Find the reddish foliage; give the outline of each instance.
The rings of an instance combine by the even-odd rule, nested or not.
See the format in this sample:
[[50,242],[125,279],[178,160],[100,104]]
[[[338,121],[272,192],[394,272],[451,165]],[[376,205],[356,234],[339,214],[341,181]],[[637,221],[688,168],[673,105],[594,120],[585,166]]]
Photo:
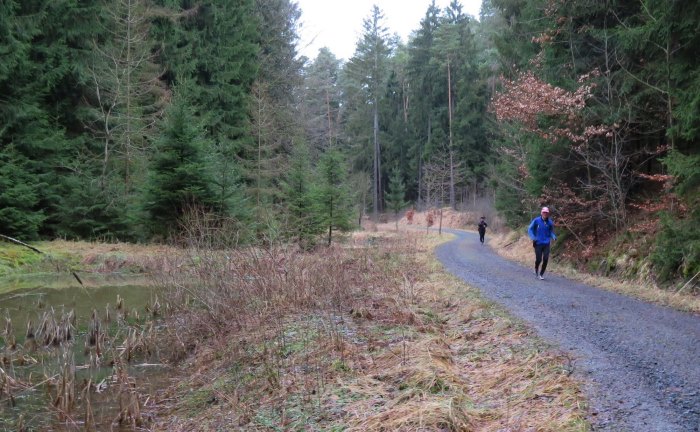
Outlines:
[[585,105],[585,101],[591,96],[592,85],[582,85],[574,93],[549,84],[536,77],[533,72],[529,71],[520,75],[517,79],[512,81],[503,79],[504,91],[497,95],[493,102],[493,108],[498,120],[516,120],[535,131],[537,127],[537,116],[541,114],[552,115],[563,115],[573,119]]
[[578,194],[567,185],[563,183],[559,182],[552,186],[545,186],[543,193],[541,198],[542,202],[557,203],[556,208],[557,224],[566,227],[571,230],[574,227],[587,227],[595,225],[596,221],[603,212],[602,207],[603,204],[599,198],[586,199]]
[[413,219],[415,214],[415,210],[412,208],[408,210],[406,214],[407,223],[408,225],[412,225],[413,223]]
[[[548,84],[537,77],[530,71],[522,74],[514,81],[502,79],[504,90],[496,96],[492,102],[491,107],[499,121],[517,121],[527,130],[538,134],[547,140],[556,141],[561,138],[566,138],[576,143],[583,143],[592,138],[603,136],[611,138],[618,125],[600,125],[583,127],[580,114],[596,85],[590,82],[591,79],[600,75],[599,71],[595,70],[579,77],[578,81],[581,85],[574,91],[570,91]],[[556,117],[562,120],[562,127],[550,128],[546,130],[539,129],[538,118],[542,115]]]
[[674,193],[667,193],[662,196],[660,201],[655,201],[647,200],[640,202],[632,202],[628,205],[633,209],[642,212],[650,214],[656,213],[662,211],[667,211],[676,213],[681,216],[687,213],[689,207],[681,201]]
[[435,221],[435,215],[433,211],[432,210],[428,212],[426,216],[426,223],[428,227],[433,226]]
[[550,203],[558,233],[560,234],[567,231],[573,235],[571,246],[561,252],[566,259],[573,262],[579,261],[586,262],[594,255],[601,240],[601,233],[598,229],[600,210],[599,203],[592,199],[587,199],[578,195],[566,184],[558,182],[544,188],[540,199],[540,203]]
[[643,233],[656,233],[659,223],[660,222],[656,219],[652,220],[645,220],[634,224],[628,228],[628,232]]
[[673,182],[675,181],[675,177],[670,175],[662,174],[653,174],[637,173],[637,176],[642,179],[653,182],[662,183],[664,190],[669,191],[673,188]]
[[[561,253],[569,260],[586,262],[600,252],[598,246],[607,243],[615,234],[615,230],[610,228],[605,213],[606,200],[600,197],[593,199],[586,199],[578,195],[568,185],[559,183],[555,186],[546,187],[541,198],[541,202],[557,203],[555,215],[555,221],[560,230],[565,230],[571,233],[575,238],[574,245]],[[666,193],[661,200],[647,200],[628,203],[627,208],[633,221],[624,228],[629,232],[652,235],[658,231],[659,225],[658,212],[663,210],[672,212],[682,215],[688,211],[688,207],[680,201],[674,193]],[[664,181],[666,176],[648,176],[660,181]]]

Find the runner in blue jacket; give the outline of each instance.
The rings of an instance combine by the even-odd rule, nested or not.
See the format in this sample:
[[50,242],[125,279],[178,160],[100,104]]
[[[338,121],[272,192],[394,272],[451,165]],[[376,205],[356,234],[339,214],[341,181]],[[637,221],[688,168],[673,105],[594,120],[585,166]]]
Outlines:
[[[535,251],[535,274],[538,279],[543,280],[543,276],[547,267],[550,250],[550,242],[557,239],[554,230],[554,223],[549,217],[549,211],[548,207],[543,207],[541,211],[541,215],[533,219],[528,228],[528,234],[533,243],[533,247]],[[541,270],[540,263],[542,264]]]

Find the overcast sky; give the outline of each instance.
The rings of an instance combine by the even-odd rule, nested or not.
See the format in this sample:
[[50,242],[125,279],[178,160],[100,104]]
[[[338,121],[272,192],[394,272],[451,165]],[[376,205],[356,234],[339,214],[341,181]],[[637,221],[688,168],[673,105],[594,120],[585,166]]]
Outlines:
[[[354,52],[357,40],[361,36],[363,19],[369,16],[374,3],[384,12],[385,24],[389,29],[390,34],[398,33],[406,43],[410,32],[418,29],[420,21],[424,16],[432,0],[296,0],[302,10],[299,47],[299,52],[314,60],[320,48],[326,46],[339,58],[346,59],[350,58]],[[461,0],[464,12],[478,18],[481,0]],[[436,5],[442,9],[449,5],[450,0],[436,0]]]

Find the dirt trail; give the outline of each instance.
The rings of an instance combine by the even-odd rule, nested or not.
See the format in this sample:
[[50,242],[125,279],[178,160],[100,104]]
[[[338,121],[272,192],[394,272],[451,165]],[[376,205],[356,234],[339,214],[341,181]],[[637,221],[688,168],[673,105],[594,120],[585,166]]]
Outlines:
[[595,288],[548,273],[544,281],[536,280],[532,269],[503,259],[487,246],[481,246],[475,233],[447,230],[456,235],[456,239],[439,247],[435,253],[449,271],[473,286],[480,288],[487,297],[503,305],[530,324],[546,339],[571,352],[575,359],[575,373],[586,382],[591,404],[591,421],[597,431],[647,431],[651,432],[700,431],[700,317],[658,306]]

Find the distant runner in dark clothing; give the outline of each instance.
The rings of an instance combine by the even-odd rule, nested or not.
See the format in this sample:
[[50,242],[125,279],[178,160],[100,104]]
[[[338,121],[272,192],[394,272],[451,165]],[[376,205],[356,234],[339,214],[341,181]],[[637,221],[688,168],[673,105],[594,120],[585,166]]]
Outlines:
[[480,242],[484,245],[484,241],[487,224],[485,221],[485,217],[483,216],[482,216],[478,225],[478,230],[480,238]]
[[[528,228],[528,234],[533,243],[533,247],[535,251],[535,274],[538,279],[543,280],[543,276],[547,267],[550,250],[550,242],[557,239],[554,230],[554,223],[549,217],[549,211],[548,207],[543,207],[541,211],[541,215],[533,219]],[[541,270],[540,263],[542,264]]]

